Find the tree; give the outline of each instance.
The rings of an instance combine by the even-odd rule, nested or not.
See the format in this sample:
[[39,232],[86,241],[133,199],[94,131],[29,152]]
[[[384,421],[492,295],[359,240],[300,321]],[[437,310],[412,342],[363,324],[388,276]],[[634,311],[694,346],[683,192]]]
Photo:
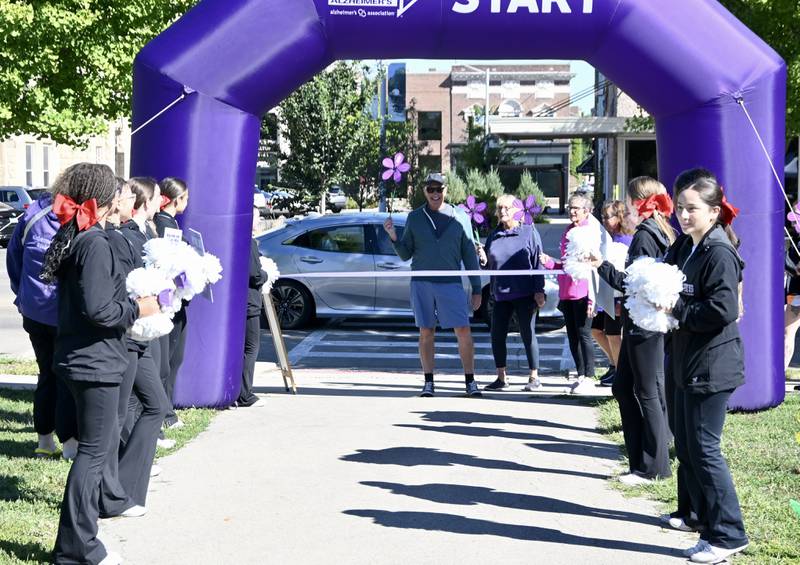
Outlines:
[[514,194],[518,198],[524,202],[528,196],[534,196],[535,202],[543,211],[534,220],[538,222],[542,216],[547,203],[546,198],[538,183],[534,181],[532,176],[528,170],[526,170],[521,174],[520,182]]
[[285,156],[281,174],[289,183],[318,199],[321,212],[325,210],[325,194],[330,185],[354,186],[358,181],[359,173],[374,156],[376,152],[375,124],[366,111],[372,96],[372,89],[364,68],[360,68],[358,62],[339,62],[306,83],[281,103],[279,118],[282,134],[289,144],[290,152]]
[[131,115],[132,61],[140,49],[195,4],[196,0],[49,0],[0,0],[0,139],[24,133],[50,138],[59,143],[86,145],[89,137],[107,130],[107,121]]
[[[518,154],[502,140],[493,135],[486,136],[484,128],[475,124],[474,119],[470,118],[467,123],[466,131],[468,141],[457,155],[457,170],[460,175],[466,176],[470,170],[474,169],[487,174],[491,169],[512,163]],[[476,114],[483,111],[475,106]]]
[[800,136],[800,108],[797,103],[800,98],[800,29],[800,4],[795,0],[719,0],[724,6],[783,57],[787,64],[788,75],[787,80],[788,85],[786,114],[787,136]]

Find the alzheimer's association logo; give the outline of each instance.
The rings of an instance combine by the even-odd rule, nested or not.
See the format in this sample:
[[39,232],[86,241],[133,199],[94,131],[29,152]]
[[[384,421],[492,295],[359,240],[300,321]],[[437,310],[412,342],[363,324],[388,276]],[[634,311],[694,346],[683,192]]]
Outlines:
[[330,13],[337,16],[348,15],[356,15],[361,17],[374,16],[393,16],[400,17],[409,9],[416,4],[420,0],[328,0],[328,5],[333,8]]

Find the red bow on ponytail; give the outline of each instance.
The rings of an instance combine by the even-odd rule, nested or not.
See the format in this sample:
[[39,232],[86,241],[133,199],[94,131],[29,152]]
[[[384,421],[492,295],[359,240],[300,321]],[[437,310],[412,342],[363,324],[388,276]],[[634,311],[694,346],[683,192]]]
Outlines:
[[71,197],[60,194],[56,194],[53,205],[53,211],[63,226],[74,218],[76,218],[79,232],[89,228],[96,224],[99,220],[97,212],[97,202],[95,198],[90,199],[79,205]]
[[652,195],[647,198],[642,200],[638,200],[634,202],[639,216],[646,219],[651,217],[656,210],[663,215],[669,217],[673,211],[673,202],[668,194],[658,194],[656,195]]
[[168,206],[171,201],[171,199],[165,195],[162,194],[161,197],[160,210],[162,210],[167,206]]
[[738,215],[740,210],[736,207],[731,204],[723,194],[721,202],[721,209],[719,219],[725,226],[729,226]]

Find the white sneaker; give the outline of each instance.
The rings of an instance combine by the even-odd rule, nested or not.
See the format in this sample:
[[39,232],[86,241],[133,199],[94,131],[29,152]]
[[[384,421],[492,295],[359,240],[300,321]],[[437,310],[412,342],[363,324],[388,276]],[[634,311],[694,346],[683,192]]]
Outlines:
[[594,394],[596,391],[595,387],[591,380],[585,377],[581,377],[572,387],[570,393],[579,395],[583,394]]
[[651,484],[654,480],[647,478],[635,473],[630,473],[628,474],[622,475],[618,478],[620,482],[629,486],[639,486],[649,484]]
[[185,425],[183,421],[179,419],[176,420],[176,421],[165,427],[168,429],[180,429],[184,427]]
[[523,391],[529,391],[529,392],[542,390],[543,386],[541,382],[538,378],[528,382],[523,388]]
[[727,558],[744,550],[749,545],[747,544],[737,548],[729,549],[717,547],[706,543],[705,548],[701,551],[695,553],[690,556],[690,561],[697,563],[702,563],[713,564],[720,563],[727,560]]
[[101,561],[99,565],[119,565],[123,563],[123,561],[121,557],[118,553],[114,552],[108,552],[105,558]]
[[662,525],[676,530],[686,532],[691,532],[695,530],[687,525],[683,518],[671,516],[670,514],[661,515],[659,519]]
[[159,476],[162,472],[163,469],[159,466],[155,464],[152,464],[150,472],[150,476],[151,478]]
[[121,517],[135,518],[144,516],[147,512],[147,508],[139,505],[134,505],[121,513]]
[[165,449],[171,449],[175,447],[176,443],[176,441],[172,439],[166,438],[162,438],[164,439],[159,438],[157,441],[157,446],[162,448]]
[[690,548],[686,549],[682,551],[683,556],[689,558],[696,553],[704,551],[710,546],[707,541],[701,538],[696,545]]
[[73,460],[77,456],[79,441],[75,438],[70,438],[62,443],[62,458],[66,460]]

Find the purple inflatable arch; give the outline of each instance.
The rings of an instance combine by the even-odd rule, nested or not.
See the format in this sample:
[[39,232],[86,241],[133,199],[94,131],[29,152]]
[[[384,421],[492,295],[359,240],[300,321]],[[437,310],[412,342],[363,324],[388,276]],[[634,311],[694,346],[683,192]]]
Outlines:
[[382,0],[205,0],[147,45],[135,59],[133,128],[149,120],[183,93],[187,96],[133,136],[132,175],[186,177],[192,197],[183,224],[202,231],[207,247],[222,260],[225,278],[214,287],[215,303],[199,298],[190,305],[186,358],[174,391],[177,405],[226,406],[238,395],[242,361],[253,182],[261,115],[335,60],[368,58],[583,59],[596,66],[656,118],[660,175],[668,187],[680,171],[700,164],[718,173],[730,199],[743,210],[735,225],[744,242],[746,315],[741,325],[746,347],[747,383],[731,398],[731,407],[752,410],[778,405],[784,398],[782,330],[782,245],[783,204],[767,158],[738,100],[743,100],[775,165],[781,163],[784,145],[785,65],[778,55],[714,0]]

